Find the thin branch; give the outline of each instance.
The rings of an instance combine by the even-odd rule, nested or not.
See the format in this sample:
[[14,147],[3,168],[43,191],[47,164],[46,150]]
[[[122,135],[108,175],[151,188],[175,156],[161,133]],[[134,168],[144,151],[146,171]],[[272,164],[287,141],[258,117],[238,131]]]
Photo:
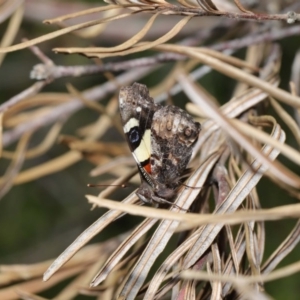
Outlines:
[[[52,109],[48,114],[38,118],[36,118],[26,123],[24,123],[11,130],[7,131],[3,134],[3,147],[7,146],[14,142],[23,134],[28,131],[44,126],[51,124],[61,118],[69,115],[77,111],[85,105],[78,99],[72,96],[69,102],[62,104]],[[131,70],[117,77],[116,77],[114,81],[110,81],[92,88],[82,93],[83,96],[91,101],[95,101],[103,98],[112,93],[118,90],[120,86],[128,84],[139,79],[147,74],[153,70],[153,67],[146,67],[142,68]],[[38,84],[44,84],[42,82]]]
[[[168,53],[163,53],[153,56],[145,57],[117,62],[111,62],[100,65],[69,66],[62,66],[38,64],[34,66],[33,70],[31,72],[31,78],[39,80],[50,78],[54,79],[71,76],[72,77],[77,77],[85,75],[91,75],[108,71],[117,72],[141,67],[157,65],[157,64],[183,60],[187,57],[186,56],[174,53],[166,52]],[[215,50],[222,51],[229,49],[240,49],[255,44],[277,40],[295,35],[300,35],[300,25],[293,26],[252,35],[216,44],[208,47]],[[187,39],[187,42],[181,44],[192,46],[197,44],[201,39],[196,37]]]
[[32,96],[38,93],[47,83],[46,81],[42,81],[34,83],[31,87],[30,87],[26,89],[20,93],[16,95],[2,104],[0,106],[0,113],[3,112],[11,107],[16,104],[28,97]]

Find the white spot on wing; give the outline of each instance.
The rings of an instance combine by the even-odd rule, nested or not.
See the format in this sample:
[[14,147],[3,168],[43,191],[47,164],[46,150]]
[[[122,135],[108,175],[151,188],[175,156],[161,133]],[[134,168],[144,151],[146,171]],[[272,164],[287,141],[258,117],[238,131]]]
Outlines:
[[136,110],[136,112],[141,112],[142,108],[141,110],[141,107],[137,107]]
[[129,119],[127,123],[124,126],[124,131],[125,133],[129,132],[131,128],[138,126],[139,126],[139,122],[136,118],[133,118]]
[[142,162],[150,158],[151,150],[151,130],[149,129],[148,128],[145,132],[140,144],[138,148],[135,149],[134,153],[134,157],[138,163]]

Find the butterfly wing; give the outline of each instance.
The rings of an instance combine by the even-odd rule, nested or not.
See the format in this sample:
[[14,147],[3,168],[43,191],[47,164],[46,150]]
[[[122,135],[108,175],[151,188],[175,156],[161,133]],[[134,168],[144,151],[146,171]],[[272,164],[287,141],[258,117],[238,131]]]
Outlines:
[[160,107],[154,103],[153,99],[149,95],[149,91],[145,85],[134,83],[132,86],[122,87],[119,96],[119,104],[121,117],[124,131],[127,141],[141,173],[147,181],[151,181],[150,177],[151,169],[150,165],[151,147],[151,126],[154,113]]
[[142,183],[136,194],[145,202],[170,203],[167,199],[172,199],[179,184],[179,180],[185,171],[191,157],[193,146],[197,139],[200,131],[200,124],[194,121],[191,116],[179,108],[174,106],[162,106],[155,104],[153,100],[149,95],[149,91],[145,85],[135,83],[131,86],[121,88],[119,98],[119,104],[121,117],[125,134],[130,148],[138,166],[140,172]]
[[151,157],[150,161],[151,167],[151,174],[154,180],[161,184],[163,186],[170,188],[175,188],[178,186],[180,177],[181,177],[186,169],[192,154],[193,146],[197,140],[201,128],[200,123],[194,121],[192,117],[186,112],[175,106],[169,105],[161,108],[154,113],[151,130]]

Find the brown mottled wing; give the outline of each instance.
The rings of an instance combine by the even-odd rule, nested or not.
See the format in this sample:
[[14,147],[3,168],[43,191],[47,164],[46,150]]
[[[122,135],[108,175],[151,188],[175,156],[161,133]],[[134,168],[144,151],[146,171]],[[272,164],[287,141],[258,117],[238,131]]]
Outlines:
[[154,112],[160,108],[160,106],[155,104],[153,100],[149,95],[149,91],[145,85],[134,83],[132,86],[122,87],[119,96],[119,103],[120,111],[124,132],[126,136],[128,144],[139,168],[139,170],[142,176],[142,180],[145,180],[152,186],[150,159],[151,153],[151,128]]
[[201,128],[200,123],[194,121],[192,117],[188,113],[177,107],[169,105],[171,106],[166,106],[156,111],[153,117],[151,131],[151,157],[150,161],[151,165],[151,174],[154,180],[164,185],[176,187],[180,178],[187,167],[192,154],[193,146],[197,139]]
[[[142,138],[146,130],[151,128],[152,121],[154,113],[157,109],[157,105],[155,105],[153,99],[149,96],[149,92],[146,86],[135,82],[132,86],[125,86],[120,89],[119,98],[119,105],[122,123],[125,128],[126,125],[130,126],[129,121],[133,119],[137,120],[139,127],[140,138],[141,136]],[[134,146],[129,141],[129,145],[132,151]]]

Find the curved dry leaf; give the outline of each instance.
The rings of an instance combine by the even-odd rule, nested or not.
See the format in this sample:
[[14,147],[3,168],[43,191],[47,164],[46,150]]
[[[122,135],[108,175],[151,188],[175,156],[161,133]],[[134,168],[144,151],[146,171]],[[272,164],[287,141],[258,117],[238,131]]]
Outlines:
[[[188,16],[179,21],[170,31],[156,40],[151,42],[137,43],[134,47],[127,50],[119,51],[120,52],[107,53],[95,52],[91,53],[87,52],[81,54],[83,54],[88,57],[95,57],[102,58],[114,56],[123,56],[143,51],[150,49],[155,48],[155,46],[162,44],[168,41],[179,33],[184,26],[189,22],[192,17]],[[62,49],[57,49],[60,50],[64,50]]]
[[99,47],[77,48],[58,48],[52,49],[57,52],[73,54],[74,53],[84,54],[89,53],[110,53],[112,56],[114,51],[115,52],[124,51],[124,50],[132,47],[133,46],[144,37],[152,26],[155,20],[160,14],[159,12],[151,17],[142,29],[135,35],[129,39],[125,42],[117,46],[111,47]]

